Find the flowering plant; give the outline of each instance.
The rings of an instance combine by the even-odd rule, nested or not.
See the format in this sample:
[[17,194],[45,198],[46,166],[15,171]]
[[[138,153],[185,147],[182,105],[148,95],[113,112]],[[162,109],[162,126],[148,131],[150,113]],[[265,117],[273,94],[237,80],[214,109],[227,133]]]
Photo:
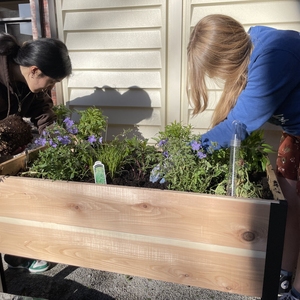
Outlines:
[[[173,190],[217,194],[226,194],[228,179],[230,149],[221,149],[217,150],[214,144],[210,145],[205,141],[201,141],[201,135],[192,133],[191,125],[185,126],[176,122],[166,126],[164,131],[159,132],[156,138],[156,145],[149,145],[147,140],[140,139],[135,136],[128,138],[130,131],[124,132],[108,142],[104,138],[106,132],[107,120],[100,109],[91,108],[79,113],[81,117],[77,125],[70,117],[71,111],[69,112],[63,107],[64,115],[58,107],[59,117],[58,122],[50,127],[36,140],[36,144],[47,148],[40,152],[38,157],[23,175],[58,180],[93,181],[93,163],[100,160],[105,167],[108,183],[129,185],[127,181],[123,184],[120,180],[125,177],[131,181],[130,185],[165,188]],[[262,186],[252,181],[251,174],[262,172],[267,161],[267,155],[271,150],[270,146],[263,143],[263,131],[257,131],[243,141],[240,153],[237,190],[237,196],[248,197],[261,197]]]
[[70,118],[72,112],[62,106],[56,108],[56,112],[59,117],[57,123],[47,128],[38,139],[34,140],[36,145],[46,147],[44,151],[40,151],[38,157],[32,164],[27,172],[23,172],[22,175],[57,180],[90,181],[94,180],[93,169],[93,164],[97,161],[101,161],[105,166],[108,182],[112,182],[117,178],[130,171],[135,180],[141,180],[145,181],[147,175],[157,162],[157,151],[155,147],[147,144],[148,140],[140,140],[135,137],[128,138],[129,131],[116,136],[112,141],[108,142],[104,141],[104,136],[106,132],[107,122],[107,118],[103,115],[101,110],[96,108],[89,108],[82,112],[77,112],[81,115],[78,125]]
[[[53,125],[44,130],[40,137],[35,140],[36,146],[43,146],[47,147],[44,151],[40,151],[38,159],[34,161],[28,173],[29,175],[56,180],[77,180],[82,181],[86,180],[92,176],[92,166],[97,156],[97,150],[101,146],[103,139],[102,134],[106,127],[106,119],[100,110],[90,108],[85,111],[80,112],[82,120],[85,120],[83,125],[81,121],[77,125],[70,117],[71,111],[65,111],[66,115]],[[79,130],[83,128],[85,130]]]
[[[230,148],[216,150],[216,144],[209,145],[206,141],[201,141],[201,135],[193,134],[191,125],[185,126],[175,122],[170,125],[166,126],[165,131],[160,132],[157,141],[162,154],[158,165],[152,171],[150,178],[152,182],[168,183],[168,188],[174,190],[226,195],[227,190],[230,153]],[[265,171],[265,167],[268,160],[267,155],[272,151],[270,146],[263,143],[263,131],[256,131],[245,140],[243,141],[240,153],[238,174],[237,195],[243,197],[261,197],[263,187],[249,177],[254,173],[261,173]]]

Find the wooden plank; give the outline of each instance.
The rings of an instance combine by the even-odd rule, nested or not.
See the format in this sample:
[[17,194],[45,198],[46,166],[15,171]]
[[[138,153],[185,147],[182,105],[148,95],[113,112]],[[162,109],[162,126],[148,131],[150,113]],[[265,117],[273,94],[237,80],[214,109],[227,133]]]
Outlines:
[[29,161],[34,160],[37,156],[39,151],[43,150],[46,147],[40,147],[33,150],[28,150],[30,151],[26,152],[25,151],[11,159],[7,161],[0,164],[0,175],[16,175],[20,170],[24,169]]
[[7,177],[0,183],[1,195],[0,210],[3,217],[26,219],[42,222],[50,219],[54,222],[60,224],[79,226],[139,234],[173,238],[230,247],[241,247],[247,249],[259,250],[264,251],[266,246],[270,201],[258,199],[252,200],[193,193],[137,188],[106,185],[102,186],[85,183],[43,180],[39,179],[15,177]]
[[196,286],[246,295],[261,295],[264,260],[260,252],[247,251],[180,241],[173,239],[150,238],[145,236],[88,229],[72,226],[61,226],[54,223],[29,221],[17,219],[0,218],[0,246],[1,252],[37,258],[55,262],[108,271]]

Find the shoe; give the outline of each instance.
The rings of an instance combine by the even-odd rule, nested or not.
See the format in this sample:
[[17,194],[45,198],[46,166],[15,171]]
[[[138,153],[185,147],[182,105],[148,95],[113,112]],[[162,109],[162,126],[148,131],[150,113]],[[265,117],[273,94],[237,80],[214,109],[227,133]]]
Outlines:
[[280,276],[279,285],[278,294],[281,295],[282,295],[289,292],[291,289],[292,275],[286,276],[281,274]]
[[16,266],[12,266],[8,264],[9,269],[10,268],[19,269],[28,269],[30,273],[40,273],[45,271],[48,270],[49,266],[50,266],[48,262],[41,260],[27,260],[29,261],[25,261],[23,264]]
[[280,300],[298,300],[300,299],[295,297],[291,294],[291,290],[290,292],[284,294],[279,298],[277,299]]

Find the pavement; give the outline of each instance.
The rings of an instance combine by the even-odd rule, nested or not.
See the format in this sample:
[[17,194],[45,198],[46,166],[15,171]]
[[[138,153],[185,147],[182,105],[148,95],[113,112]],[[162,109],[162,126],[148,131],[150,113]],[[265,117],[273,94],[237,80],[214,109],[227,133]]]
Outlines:
[[257,300],[261,298],[250,297],[210,290],[189,286],[177,284],[114,273],[60,264],[53,264],[50,270],[40,274],[30,274],[27,270],[21,269],[8,269],[7,264],[3,261],[5,277],[7,288],[7,294],[17,295],[22,297],[4,295],[0,296],[0,300],[8,299],[19,300],[39,299],[58,300],[194,300],[198,299],[203,300]]

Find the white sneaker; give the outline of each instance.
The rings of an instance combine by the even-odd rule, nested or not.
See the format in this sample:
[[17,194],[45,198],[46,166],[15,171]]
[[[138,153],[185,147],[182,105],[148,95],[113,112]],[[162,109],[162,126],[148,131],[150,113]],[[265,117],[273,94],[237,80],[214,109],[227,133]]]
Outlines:
[[48,262],[47,261],[39,260],[26,260],[25,262],[20,265],[16,266],[12,266],[8,264],[8,267],[11,268],[20,269],[22,268],[27,269],[32,273],[40,273],[46,271],[50,266]]
[[28,269],[30,271],[28,272],[35,273],[40,273],[45,271],[48,270],[49,266],[50,266],[48,262],[43,260],[34,260],[31,264]]

